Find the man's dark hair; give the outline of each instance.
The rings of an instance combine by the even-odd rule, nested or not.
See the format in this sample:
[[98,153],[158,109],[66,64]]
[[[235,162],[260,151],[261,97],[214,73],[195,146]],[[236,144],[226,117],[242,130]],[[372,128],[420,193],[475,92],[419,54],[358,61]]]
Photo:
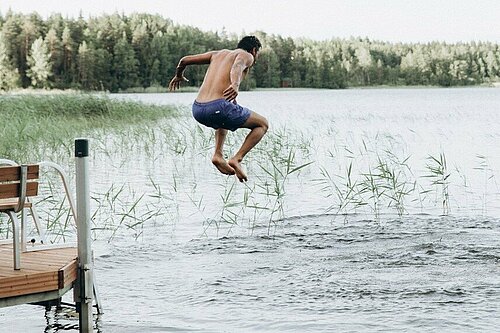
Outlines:
[[253,48],[256,48],[258,52],[262,45],[256,36],[244,36],[239,42],[237,46],[237,48],[239,48],[248,51],[246,52],[251,52]]

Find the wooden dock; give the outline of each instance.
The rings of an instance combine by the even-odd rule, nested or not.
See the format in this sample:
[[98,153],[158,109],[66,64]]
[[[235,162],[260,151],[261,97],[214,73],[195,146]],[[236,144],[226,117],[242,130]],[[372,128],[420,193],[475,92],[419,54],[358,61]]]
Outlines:
[[0,308],[3,307],[34,302],[40,302],[52,300],[59,298],[72,288],[77,278],[78,265],[77,260],[77,247],[56,248],[24,252],[21,255],[21,270],[14,270],[12,256],[12,244],[7,245],[0,245]]
[[[97,290],[93,277],[93,264],[91,252],[91,232],[89,174],[89,147],[87,139],[75,139],[76,206],[71,193],[66,174],[62,167],[52,162],[43,161],[33,166],[20,165],[13,161],[0,158],[0,165],[8,165],[0,168],[0,199],[17,199],[15,206],[2,204],[0,212],[7,214],[12,224],[12,243],[9,239],[5,245],[0,244],[0,308],[29,303],[41,304],[51,306],[52,301],[59,302],[62,296],[75,286],[74,299],[79,319],[79,333],[94,333],[93,304],[95,300],[98,315],[102,313]],[[26,249],[26,239],[23,227],[25,220],[23,214],[20,222],[17,214],[29,208],[39,234],[43,240],[44,233],[38,220],[35,207],[28,204],[27,197],[38,195],[29,189],[39,176],[38,170],[40,166],[52,168],[61,176],[65,191],[77,229],[77,246],[52,248],[41,246],[34,249]],[[28,172],[30,168],[37,171],[36,178]]]

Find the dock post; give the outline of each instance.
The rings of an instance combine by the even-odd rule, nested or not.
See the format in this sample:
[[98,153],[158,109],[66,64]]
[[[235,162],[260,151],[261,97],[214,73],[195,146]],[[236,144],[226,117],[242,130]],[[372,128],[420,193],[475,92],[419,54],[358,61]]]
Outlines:
[[77,223],[78,259],[79,259],[77,285],[75,288],[75,299],[79,316],[79,332],[84,333],[93,332],[93,315],[92,311],[93,297],[93,268],[91,250],[91,232],[90,209],[89,180],[88,164],[89,146],[87,139],[75,139],[76,178]]

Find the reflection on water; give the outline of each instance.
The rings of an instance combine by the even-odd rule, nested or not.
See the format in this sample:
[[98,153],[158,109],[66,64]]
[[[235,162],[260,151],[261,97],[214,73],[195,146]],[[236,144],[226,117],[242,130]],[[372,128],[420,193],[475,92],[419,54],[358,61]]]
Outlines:
[[70,330],[78,331],[78,315],[74,307],[62,305],[58,307],[54,306],[45,308],[45,312],[46,326],[45,333],[57,332],[62,331],[72,331]]
[[[262,91],[242,93],[237,101],[269,118],[271,127],[267,136],[243,163],[251,179],[244,187],[232,178],[220,175],[210,163],[213,146],[213,131],[197,126],[190,116],[189,104],[195,99],[195,94],[119,95],[114,97],[139,99],[146,102],[183,105],[179,119],[138,126],[125,131],[96,134],[91,143],[93,150],[92,165],[96,272],[105,312],[98,322],[100,332],[161,332],[184,331],[206,332],[433,331],[493,331],[500,324],[500,251],[497,243],[500,235],[498,171],[499,157],[500,89],[372,89],[336,91],[309,90],[297,91]],[[75,331],[75,322],[68,309],[47,311],[47,322],[43,323],[43,311],[22,305],[13,311],[0,309],[0,326],[17,331]],[[226,145],[228,154],[242,143],[244,131],[229,133]],[[292,173],[293,168],[310,162],[314,163]]]

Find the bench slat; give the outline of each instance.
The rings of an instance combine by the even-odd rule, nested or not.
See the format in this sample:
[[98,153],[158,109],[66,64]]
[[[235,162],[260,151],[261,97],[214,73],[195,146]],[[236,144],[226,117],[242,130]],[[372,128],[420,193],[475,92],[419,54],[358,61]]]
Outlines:
[[[19,181],[20,177],[20,166],[3,166],[1,167],[0,168],[0,182],[15,181]],[[38,179],[39,177],[39,165],[35,164],[31,165],[28,165],[27,175],[27,179]]]
[[[15,198],[19,197],[19,184],[17,183],[10,183],[8,184],[0,184],[0,199]],[[38,182],[28,182],[26,185],[26,197],[35,196],[38,194]]]
[[[18,200],[17,198],[14,198],[10,199],[0,199],[0,211],[6,211],[16,209],[18,205]],[[26,201],[24,207],[27,208],[31,207],[32,205],[32,203]]]

